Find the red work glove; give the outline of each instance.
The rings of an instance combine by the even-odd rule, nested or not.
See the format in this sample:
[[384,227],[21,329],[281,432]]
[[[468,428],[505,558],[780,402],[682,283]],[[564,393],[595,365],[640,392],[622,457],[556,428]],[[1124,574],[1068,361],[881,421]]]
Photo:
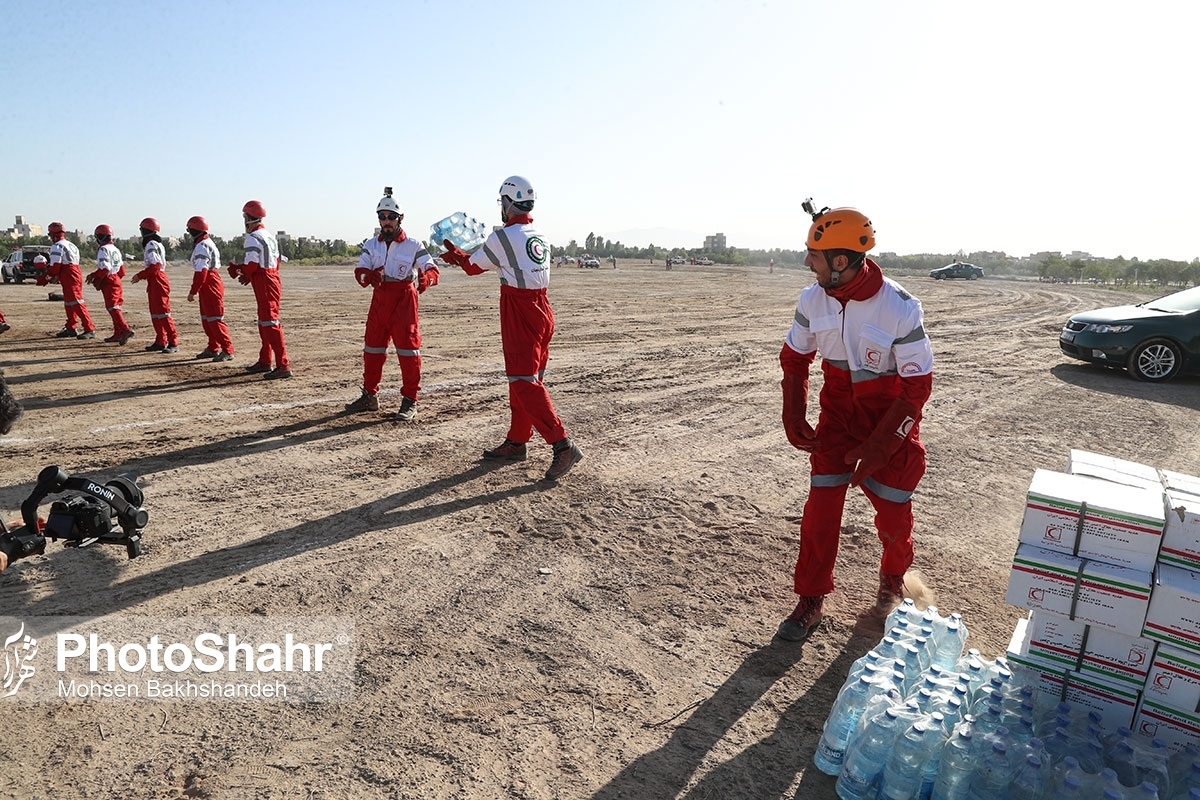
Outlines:
[[242,275],[243,265],[233,262],[229,262],[227,271],[230,277],[234,279],[238,279]]
[[240,273],[238,277],[239,284],[246,285],[251,284],[251,280],[250,276],[244,273]]
[[424,272],[418,271],[417,282],[418,293],[423,293],[431,286],[437,285],[439,274],[436,268],[431,268]]
[[783,407],[782,420],[784,429],[789,441],[796,449],[811,453],[816,451],[818,443],[817,432],[807,421],[806,414],[809,389],[808,367],[806,363],[803,373],[785,373],[781,384],[783,392]]
[[889,408],[866,441],[858,447],[849,451],[845,457],[845,463],[852,465],[857,464],[850,481],[850,486],[857,487],[868,477],[887,464],[910,436],[921,416],[919,409],[903,398],[897,398]]
[[355,278],[359,285],[365,288],[369,286],[377,287],[382,284],[382,268],[373,269],[364,267],[357,267],[355,270]]
[[139,282],[143,279],[143,274],[144,273],[140,272],[136,274],[131,278],[131,284],[135,284]]
[[91,285],[96,288],[100,288],[97,283],[97,279],[100,274],[100,270],[96,270],[88,274],[85,278],[85,283]]
[[45,274],[40,274],[36,276],[35,281],[36,285],[41,286],[46,286],[49,282],[49,277]]
[[469,275],[475,275],[482,274],[484,270],[470,263],[469,255],[452,243],[449,239],[444,239],[443,244],[447,252],[440,257],[445,261],[458,266]]

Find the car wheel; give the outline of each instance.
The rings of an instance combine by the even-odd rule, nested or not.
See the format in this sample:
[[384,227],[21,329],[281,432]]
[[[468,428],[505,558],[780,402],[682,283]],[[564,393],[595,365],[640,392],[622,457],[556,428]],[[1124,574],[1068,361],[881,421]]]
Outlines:
[[970,280],[977,280],[979,276],[973,273],[968,276],[969,281]]
[[1127,364],[1128,372],[1139,380],[1151,382],[1165,382],[1176,376],[1181,370],[1183,363],[1181,350],[1176,344],[1166,339],[1151,339],[1137,345],[1130,354]]

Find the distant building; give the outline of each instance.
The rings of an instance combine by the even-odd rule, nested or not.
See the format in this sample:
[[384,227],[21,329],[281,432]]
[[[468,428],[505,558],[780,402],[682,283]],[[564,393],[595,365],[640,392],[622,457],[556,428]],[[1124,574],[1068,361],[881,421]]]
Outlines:
[[17,215],[15,218],[15,226],[4,231],[4,235],[15,238],[38,238],[43,236],[43,230],[41,225],[28,224],[24,215]]
[[276,239],[281,246],[286,244],[289,245],[293,244],[295,240],[294,237],[282,230],[277,232]]
[[726,235],[722,233],[715,233],[717,234],[705,237],[704,242],[703,249],[710,252],[717,251],[723,251],[727,249]]

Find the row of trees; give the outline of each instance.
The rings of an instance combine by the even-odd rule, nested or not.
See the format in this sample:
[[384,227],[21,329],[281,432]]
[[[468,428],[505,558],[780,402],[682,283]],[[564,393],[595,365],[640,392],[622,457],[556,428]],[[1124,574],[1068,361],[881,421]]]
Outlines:
[[[898,255],[894,253],[874,254],[873,258],[890,273],[898,275],[926,274],[930,270],[958,260],[976,264],[989,276],[1033,277],[1053,282],[1082,282],[1172,286],[1200,285],[1200,257],[1189,262],[1161,259],[1142,261],[1135,257],[1068,259],[1057,253],[1049,253],[1037,258],[1018,258],[996,251],[967,253],[960,251],[953,254]],[[735,266],[763,266],[772,261],[780,268],[801,268],[805,255],[805,250],[774,249],[768,250],[712,250],[658,247],[652,244],[645,247],[629,246],[589,232],[582,246],[574,239],[562,248],[554,248],[552,255],[576,257],[586,253],[602,258],[664,260],[670,256],[682,256],[689,259],[707,257],[717,263]],[[280,243],[281,254],[291,262],[316,264],[347,263],[357,258],[361,246],[343,240],[289,239]],[[168,260],[188,260],[193,246],[189,239],[164,239]],[[80,248],[82,260],[94,259],[98,247],[94,237],[68,232],[68,238]],[[242,253],[242,237],[226,241],[214,235],[213,240],[226,261],[236,260]],[[25,244],[48,244],[48,238],[29,239],[0,237],[0,254]],[[143,248],[139,237],[114,240],[123,253],[140,258]]]
[[1135,257],[1127,259],[1122,256],[1110,259],[1098,258],[1078,258],[1068,259],[1057,253],[1048,253],[1035,258],[1013,258],[1002,252],[985,252],[965,253],[961,251],[952,255],[925,254],[900,256],[888,252],[874,257],[888,271],[897,274],[921,274],[956,260],[972,263],[981,267],[987,276],[1033,277],[1050,282],[1081,282],[1134,285],[1186,286],[1200,285],[1200,257],[1189,262],[1164,259],[1142,261]]
[[[1142,261],[1135,257],[1068,259],[1057,253],[1047,253],[1035,258],[1018,258],[1002,252],[959,252],[951,254],[898,255],[894,253],[873,254],[873,258],[889,272],[899,275],[923,274],[957,260],[972,263],[984,269],[985,275],[1035,278],[1055,282],[1087,282],[1113,284],[1179,286],[1200,285],[1200,257],[1189,262],[1164,259]],[[691,258],[707,257],[717,263],[738,266],[764,266],[772,261],[780,268],[801,268],[807,251],[783,249],[757,250],[713,250],[657,247],[652,244],[644,248],[630,247],[589,232],[582,249],[574,239],[554,255],[577,256],[585,252],[603,258],[613,257],[657,260],[676,255]]]

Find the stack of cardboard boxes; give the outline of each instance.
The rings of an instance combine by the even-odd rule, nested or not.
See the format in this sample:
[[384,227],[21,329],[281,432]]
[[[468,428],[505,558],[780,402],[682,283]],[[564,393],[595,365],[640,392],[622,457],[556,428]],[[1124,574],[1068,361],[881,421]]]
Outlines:
[[1142,735],[1161,739],[1173,748],[1200,741],[1200,479],[1082,450],[1071,450],[1066,473],[1037,470],[1031,482],[1005,602],[1031,610],[1028,618],[1018,621],[1006,655],[1014,670],[1047,694],[1099,712],[1108,729],[1127,726]]

